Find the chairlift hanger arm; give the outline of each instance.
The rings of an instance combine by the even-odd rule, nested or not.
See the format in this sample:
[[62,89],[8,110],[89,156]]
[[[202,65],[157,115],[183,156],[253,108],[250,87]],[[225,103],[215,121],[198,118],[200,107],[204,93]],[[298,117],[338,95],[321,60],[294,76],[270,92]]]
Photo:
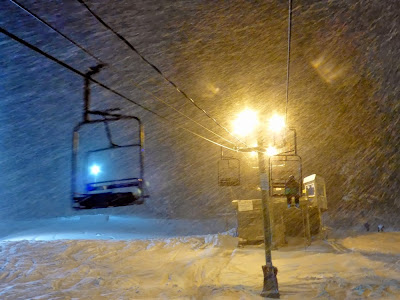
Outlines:
[[83,120],[85,121],[89,121],[90,101],[91,89],[90,91],[91,76],[99,72],[104,65],[105,64],[99,64],[97,65],[89,68],[89,69],[84,75],[84,105]]
[[95,74],[97,74],[104,66],[105,68],[105,64],[103,63],[101,63],[97,65],[92,67],[89,67],[89,69],[85,74],[86,77],[90,77]]

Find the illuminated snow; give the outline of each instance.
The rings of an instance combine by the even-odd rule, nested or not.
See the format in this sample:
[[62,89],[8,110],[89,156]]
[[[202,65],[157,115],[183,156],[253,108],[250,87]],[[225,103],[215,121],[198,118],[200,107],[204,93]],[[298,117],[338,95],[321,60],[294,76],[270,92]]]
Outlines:
[[[264,262],[263,246],[237,247],[237,239],[231,235],[235,230],[219,234],[193,235],[186,234],[206,232],[218,227],[216,221],[159,220],[151,219],[111,217],[100,215],[37,221],[23,224],[9,224],[14,234],[7,236],[3,233],[3,240],[0,244],[1,249],[0,298],[5,299],[260,299],[259,294],[262,288],[262,277],[261,266]],[[400,295],[400,266],[398,260],[400,234],[396,232],[362,233],[347,238],[314,241],[310,247],[305,248],[302,239],[291,240],[288,247],[272,252],[274,263],[279,269],[278,277],[281,299],[398,299]]]

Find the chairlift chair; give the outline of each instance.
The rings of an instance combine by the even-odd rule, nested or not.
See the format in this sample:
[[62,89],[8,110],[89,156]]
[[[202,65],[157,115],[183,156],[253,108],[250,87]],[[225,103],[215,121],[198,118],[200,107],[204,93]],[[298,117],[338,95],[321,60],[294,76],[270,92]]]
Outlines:
[[[118,109],[110,109],[103,111],[94,111],[90,109],[90,88],[91,76],[99,72],[105,65],[101,64],[90,68],[85,74],[84,83],[84,103],[83,120],[73,129],[71,181],[72,205],[73,209],[89,209],[113,207],[142,204],[148,196],[145,191],[144,176],[144,132],[143,125],[138,117],[117,113]],[[79,148],[79,132],[84,128],[95,126],[102,123],[106,134],[106,145],[85,151]],[[110,124],[119,125],[128,119],[138,124],[138,137],[129,143],[117,143],[113,140],[113,136]],[[88,174],[89,165],[92,157],[98,155],[104,155],[106,159],[114,170],[107,170],[115,176],[100,181],[94,180],[90,180]],[[136,155],[138,158],[139,170],[134,175],[130,174],[130,170],[124,170],[129,168],[129,164],[118,166],[111,160],[119,150],[136,149]],[[95,180],[96,174],[99,170],[95,171]],[[120,169],[124,169],[122,173]]]
[[218,163],[218,185],[221,186],[239,186],[240,184],[240,160],[236,158],[224,156],[222,148],[221,149],[221,158]]
[[[114,207],[141,204],[144,202],[145,194],[145,189],[143,176],[144,174],[143,150],[144,136],[143,125],[138,117],[116,114],[111,114],[107,112],[96,112],[96,114],[103,116],[103,119],[89,120],[79,123],[74,129],[73,133],[72,170],[72,187],[73,209],[88,209]],[[99,181],[91,181],[87,173],[86,176],[81,172],[89,172],[91,158],[96,155],[102,155],[111,160],[111,156],[122,149],[133,149],[137,148],[136,152],[139,159],[139,174],[136,176],[120,177]],[[79,146],[79,132],[82,128],[94,125],[99,123],[103,123],[107,134],[108,146],[97,149],[93,149],[82,154]],[[138,141],[120,145],[115,143],[112,139],[109,123],[115,124],[123,120],[133,120],[137,121],[139,130],[139,136]],[[83,181],[83,192],[78,191],[78,180]],[[79,159],[83,155],[83,162],[82,166],[78,167]]]
[[[302,181],[302,161],[300,156],[293,154],[291,155],[277,155],[270,158],[269,163],[269,168],[270,192],[270,196],[275,197],[285,197],[285,184],[288,179],[289,175],[293,175],[301,187]],[[300,189],[301,194],[302,189]]]

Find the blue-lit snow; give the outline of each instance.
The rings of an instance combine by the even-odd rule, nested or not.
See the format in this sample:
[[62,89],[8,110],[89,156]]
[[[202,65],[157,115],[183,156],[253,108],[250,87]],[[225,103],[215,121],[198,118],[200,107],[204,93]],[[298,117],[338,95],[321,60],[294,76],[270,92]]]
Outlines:
[[9,221],[0,225],[0,240],[12,241],[25,240],[33,240],[37,241],[42,240],[77,239],[106,239],[119,240],[163,238],[170,237],[194,235],[200,235],[206,233],[216,233],[229,230],[229,225],[224,219],[196,220],[187,221],[183,220],[176,220],[156,219],[128,216],[112,216],[101,214],[96,215],[85,215],[70,217],[65,217],[23,221]]

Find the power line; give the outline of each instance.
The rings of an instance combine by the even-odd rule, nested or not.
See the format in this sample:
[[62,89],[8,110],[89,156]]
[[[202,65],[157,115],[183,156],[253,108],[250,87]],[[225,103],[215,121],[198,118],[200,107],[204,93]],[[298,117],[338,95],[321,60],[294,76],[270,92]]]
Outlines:
[[[13,0],[9,0],[30,15],[32,16],[40,22],[44,24],[51,29],[66,39],[74,45],[96,60],[99,63],[105,66],[109,66],[114,72],[119,72],[113,66],[108,64],[103,61],[98,57],[70,38],[53,26],[24,6],[17,1]],[[130,78],[129,79],[133,84],[135,86],[158,101],[169,107],[183,116],[189,120],[193,122],[204,129],[215,135],[229,143],[234,145],[234,143],[218,134],[214,132],[198,122],[183,113],[165,101],[161,99],[135,82]]]
[[117,36],[121,40],[132,50],[146,63],[149,65],[167,81],[171,85],[187,99],[197,108],[201,111],[216,124],[224,130],[238,141],[246,145],[246,143],[242,141],[238,138],[225,127],[222,125],[206,111],[202,108],[190,97],[182,90],[171,80],[164,75],[161,70],[147,59],[128,41],[120,34],[117,32],[104,21],[92,10],[90,8],[83,0],[76,0],[84,5],[87,10],[104,26]]
[[[155,115],[170,124],[193,134],[201,138],[218,146],[223,147],[232,151],[237,151],[236,149],[223,145],[205,137],[177,124],[166,118],[162,116],[148,108],[125,96],[119,92],[107,86],[101,82],[91,77],[89,79],[94,83],[119,96],[125,100],[140,107],[141,108]],[[45,52],[33,45],[20,38],[6,30],[2,27],[0,27],[0,33],[2,33],[14,40],[36,52],[55,62],[60,65],[78,75],[85,78],[86,76],[85,74],[69,65],[58,59]]]

